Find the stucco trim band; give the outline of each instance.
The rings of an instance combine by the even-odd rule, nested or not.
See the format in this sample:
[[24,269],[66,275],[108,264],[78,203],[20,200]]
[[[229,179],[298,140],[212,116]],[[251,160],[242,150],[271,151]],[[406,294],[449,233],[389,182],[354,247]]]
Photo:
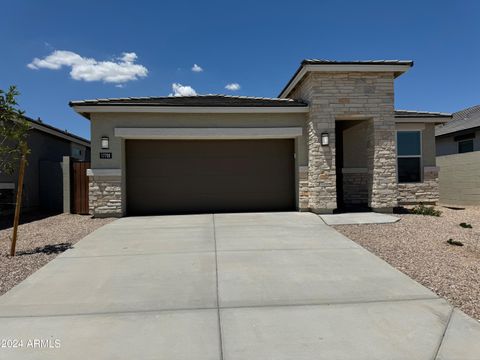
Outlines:
[[284,128],[114,128],[114,136],[129,139],[176,139],[174,140],[197,139],[211,140],[220,139],[277,139],[294,138],[302,136],[304,130],[300,127],[288,127]]
[[4,182],[6,183],[0,183],[0,190],[4,190],[15,189],[15,185],[12,181],[12,183],[8,182]]
[[120,177],[121,175],[121,169],[87,169],[87,176],[92,177]]

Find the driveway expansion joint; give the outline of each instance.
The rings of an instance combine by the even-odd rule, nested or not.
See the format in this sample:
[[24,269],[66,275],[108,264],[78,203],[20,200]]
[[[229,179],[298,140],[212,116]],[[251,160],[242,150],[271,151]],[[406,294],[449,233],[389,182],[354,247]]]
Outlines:
[[224,360],[223,340],[221,322],[219,291],[219,287],[218,264],[218,256],[217,252],[216,233],[215,218],[215,214],[212,214],[213,232],[214,241],[215,255],[215,264],[216,286],[216,300],[217,308],[218,328],[219,334],[220,356],[220,360]]
[[454,307],[450,305],[450,311],[444,329],[440,338],[439,343],[437,347],[434,355],[433,360],[435,360],[437,359],[441,348],[447,331],[451,321],[454,311]]
[[129,310],[115,311],[99,312],[77,313],[55,314],[25,315],[18,316],[14,315],[10,316],[4,316],[0,315],[0,319],[19,318],[37,318],[60,317],[88,316],[133,314],[175,312],[200,311],[217,310],[245,309],[252,308],[280,308],[303,307],[341,306],[344,305],[388,303],[410,302],[436,300],[434,301],[444,301],[444,299],[437,296],[435,297],[429,297],[382,300],[372,300],[343,302],[324,302],[292,304],[279,304],[257,305],[233,306],[224,306],[184,308],[157,309],[137,310]]

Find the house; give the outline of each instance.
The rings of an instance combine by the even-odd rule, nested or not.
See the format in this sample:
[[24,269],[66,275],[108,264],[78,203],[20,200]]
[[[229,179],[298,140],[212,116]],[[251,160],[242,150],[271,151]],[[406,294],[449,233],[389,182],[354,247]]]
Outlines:
[[[62,160],[63,156],[69,156],[78,160],[90,160],[90,141],[47,124],[40,119],[36,120],[25,117],[30,126],[27,142],[31,151],[28,157],[28,164],[26,168],[23,187],[23,194],[22,207],[24,211],[39,210],[57,211],[61,212],[63,208],[63,189]],[[18,178],[18,174],[8,175],[0,172],[0,213],[7,213],[13,209]]]
[[454,113],[452,121],[436,128],[436,149],[437,161],[440,165],[442,169],[439,179],[440,185],[440,202],[447,205],[480,205],[480,104]]
[[437,126],[435,134],[436,136],[436,155],[441,156],[465,153],[476,151],[480,151],[480,104],[472,107],[462,110],[452,114],[452,120],[448,123]]
[[111,216],[236,211],[273,211],[292,210],[330,213],[337,209],[367,207],[380,212],[390,212],[400,204],[438,202],[438,170],[435,157],[435,125],[447,122],[451,118],[450,114],[394,110],[394,81],[413,66],[413,61],[346,61],[304,60],[277,98],[212,95],[181,97],[114,98],[69,102],[74,110],[91,121],[93,162],[88,172],[90,179],[90,208],[94,216]]

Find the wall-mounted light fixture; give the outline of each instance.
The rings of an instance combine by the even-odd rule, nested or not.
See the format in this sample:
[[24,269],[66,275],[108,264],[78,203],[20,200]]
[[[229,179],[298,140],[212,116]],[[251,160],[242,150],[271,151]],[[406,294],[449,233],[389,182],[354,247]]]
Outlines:
[[103,136],[102,138],[101,136],[101,148],[104,149],[109,149],[109,138],[107,136]]
[[327,133],[321,133],[321,145],[324,146],[328,146],[329,144],[329,134]]

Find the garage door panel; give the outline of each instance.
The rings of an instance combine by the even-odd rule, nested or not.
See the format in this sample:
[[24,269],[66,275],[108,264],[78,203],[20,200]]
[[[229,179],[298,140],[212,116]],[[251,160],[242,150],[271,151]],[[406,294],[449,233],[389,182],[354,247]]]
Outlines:
[[293,140],[244,140],[212,141],[185,141],[127,140],[127,209],[129,214],[154,214],[228,211],[293,210],[295,205],[294,178]]
[[[213,176],[196,176],[196,180],[193,184],[191,179],[178,177],[151,177],[137,178],[136,181],[141,182],[143,186],[128,189],[129,193],[133,195],[134,193],[140,196],[152,196],[156,194],[164,195],[174,191],[178,197],[178,192],[187,193],[209,193],[225,195],[232,195],[229,193],[258,193],[260,197],[264,193],[279,193],[283,191],[288,191],[283,184],[278,182],[268,183],[268,179],[262,182],[252,182],[250,176],[222,176],[217,175]],[[215,189],[205,187],[204,184],[210,182],[215,182]],[[235,184],[243,182],[242,186],[235,186]]]

